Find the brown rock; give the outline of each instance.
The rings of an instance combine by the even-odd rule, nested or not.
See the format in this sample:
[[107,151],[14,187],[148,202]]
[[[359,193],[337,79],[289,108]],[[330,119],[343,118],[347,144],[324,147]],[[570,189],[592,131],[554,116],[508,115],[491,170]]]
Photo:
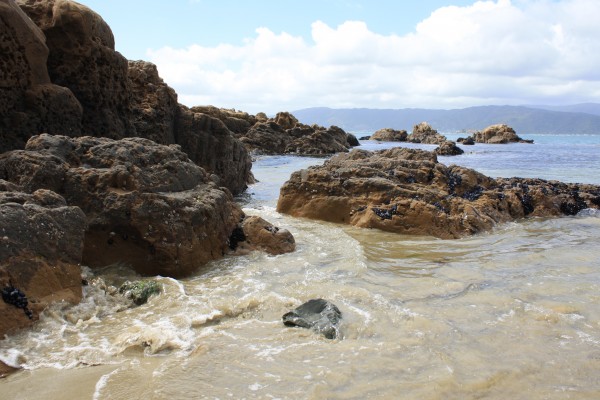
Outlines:
[[312,155],[324,155],[347,151],[351,147],[358,143],[355,137],[335,125],[327,129],[316,125],[310,126],[300,123],[291,113],[281,112],[275,118],[262,122],[258,122],[245,133],[238,136],[248,150],[263,154],[289,154]]
[[47,46],[50,50],[47,63],[48,72],[52,83],[68,88],[75,96],[83,108],[82,132],[89,135],[118,138],[136,135],[132,122],[131,95],[128,78],[128,62],[122,55],[114,50],[114,39],[111,29],[99,15],[87,7],[69,0],[18,0],[18,4],[45,34]]
[[385,128],[377,131],[370,137],[370,140],[385,141],[394,141],[403,142],[407,141],[408,136],[406,130],[395,130],[391,128]]
[[[6,153],[0,156],[0,171],[4,171],[1,178],[31,189],[44,181],[39,178],[43,171],[53,167],[57,178],[51,186],[64,196],[68,204],[78,206],[85,212],[89,226],[84,238],[83,263],[93,267],[119,262],[130,264],[139,272],[148,275],[158,274],[177,277],[188,275],[204,263],[222,256],[227,250],[229,237],[243,214],[228,190],[215,185],[204,170],[195,164],[175,145],[163,146],[146,139],[130,138],[117,141],[105,138],[84,137],[73,139],[63,136],[53,136],[44,134],[31,138],[25,150]],[[26,176],[18,171],[28,171]]]
[[[28,303],[25,310],[5,301],[0,301],[0,337],[21,328],[29,326],[39,317],[39,313],[50,303],[61,300],[76,303],[82,298],[80,265],[86,222],[85,216],[80,208],[67,206],[64,198],[48,190],[40,189],[31,194],[14,191],[0,191],[0,290],[7,291],[11,288],[16,288],[26,296]],[[15,185],[0,180],[0,189],[15,189]]]
[[456,145],[456,143],[452,141],[445,141],[438,147],[433,151],[437,155],[446,156],[450,156],[459,155],[464,153],[464,151]]
[[193,161],[210,173],[220,176],[220,185],[228,188],[232,193],[237,194],[246,189],[248,183],[252,183],[254,179],[251,171],[252,163],[251,158],[245,146],[237,139],[233,135],[223,122],[206,114],[196,113],[180,105],[178,118],[176,122],[177,142]]
[[476,143],[503,144],[519,142],[522,143],[533,143],[533,140],[525,140],[520,138],[513,129],[507,125],[503,124],[498,124],[496,125],[492,125],[486,128],[482,131],[474,133],[473,138]]
[[258,216],[248,216],[243,221],[241,227],[245,241],[240,242],[237,251],[244,252],[260,249],[272,255],[278,255],[295,251],[295,241],[293,235],[287,230],[278,228]]
[[419,124],[414,126],[411,134],[407,138],[408,142],[416,143],[431,144],[436,144],[440,145],[447,140],[445,136],[441,135],[426,122],[422,122]]
[[427,235],[443,238],[456,238],[488,230],[497,224],[529,216],[542,216],[573,215],[585,208],[600,208],[600,186],[569,184],[537,179],[491,179],[473,170],[456,166],[447,167],[438,162],[434,153],[400,147],[377,152],[354,150],[349,153],[335,155],[322,166],[314,167],[294,173],[281,189],[277,210],[294,216],[311,218],[406,234]]
[[0,152],[23,147],[29,137],[40,129],[53,133],[60,131],[69,135],[80,134],[81,128],[82,108],[78,101],[68,89],[52,84],[46,66],[48,51],[43,33],[26,15],[13,0],[0,3],[0,20],[2,24],[0,32],[0,114]]

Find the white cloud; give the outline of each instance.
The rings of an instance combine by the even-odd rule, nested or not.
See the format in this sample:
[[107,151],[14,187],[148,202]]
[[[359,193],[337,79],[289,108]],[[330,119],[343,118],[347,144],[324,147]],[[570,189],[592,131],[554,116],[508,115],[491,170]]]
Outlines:
[[165,48],[149,51],[149,59],[157,64],[162,77],[177,90],[181,102],[189,105],[211,104],[254,112],[263,111],[270,113],[314,106],[389,108],[415,107],[446,108],[486,104],[513,104],[597,101],[600,89],[600,27],[596,19],[600,12],[600,0],[500,0],[496,1],[479,1],[468,7],[443,7],[417,25],[412,33],[402,36],[376,34],[362,21],[348,21],[334,28],[318,20],[312,24],[312,42],[286,33],[276,33],[264,27],[256,29],[256,36],[237,46],[224,44],[214,47],[191,46],[184,49]]

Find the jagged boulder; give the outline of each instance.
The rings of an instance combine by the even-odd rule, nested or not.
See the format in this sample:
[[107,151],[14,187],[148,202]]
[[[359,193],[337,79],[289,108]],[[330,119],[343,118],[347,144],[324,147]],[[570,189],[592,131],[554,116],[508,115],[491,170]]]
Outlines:
[[474,133],[473,138],[476,143],[502,144],[513,143],[533,143],[533,140],[524,140],[517,135],[513,128],[505,124],[496,124],[488,127],[481,131]]
[[[118,141],[106,138],[53,136],[44,134],[30,138],[25,151],[14,151],[0,155],[0,179],[4,179],[31,190],[41,187],[54,190],[64,196],[68,204],[80,207],[87,216],[88,226],[85,236],[82,262],[92,267],[121,262],[129,264],[142,274],[181,277],[189,274],[206,262],[220,257],[228,250],[228,239],[243,215],[229,191],[216,185],[202,168],[191,162],[177,145],[164,146],[143,138],[129,138]],[[43,178],[50,169],[54,179],[47,180]]]
[[463,154],[464,152],[462,149],[457,146],[455,142],[451,141],[445,141],[433,151],[436,155],[447,156],[453,156]]
[[295,172],[281,189],[277,207],[277,211],[299,217],[305,217],[406,234],[435,236],[441,238],[457,238],[488,230],[497,224],[531,216],[544,216],[573,215],[586,208],[600,208],[600,186],[571,184],[535,179],[493,179],[467,168],[456,166],[448,167],[438,162],[435,153],[405,148],[394,148],[388,150],[371,152],[355,149],[349,153],[336,155],[322,165]]
[[385,141],[389,141],[406,142],[408,136],[407,131],[403,130],[395,130],[391,128],[384,128],[377,131],[372,135],[370,136],[370,140]]
[[445,136],[441,135],[426,122],[422,122],[414,126],[411,134],[407,136],[407,141],[412,143],[435,144],[440,145],[447,140]]

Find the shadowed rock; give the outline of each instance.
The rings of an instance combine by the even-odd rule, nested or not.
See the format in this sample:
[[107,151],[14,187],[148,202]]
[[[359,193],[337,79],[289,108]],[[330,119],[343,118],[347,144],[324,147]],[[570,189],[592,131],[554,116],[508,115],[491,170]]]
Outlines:
[[312,299],[293,310],[283,315],[283,322],[286,326],[293,327],[299,327],[311,329],[317,333],[322,334],[329,339],[334,339],[339,336],[339,325],[342,315],[341,311],[332,303],[323,299]]
[[455,142],[451,141],[445,141],[438,147],[434,150],[434,153],[438,155],[445,156],[453,156],[463,154],[464,152],[462,149],[457,146]]

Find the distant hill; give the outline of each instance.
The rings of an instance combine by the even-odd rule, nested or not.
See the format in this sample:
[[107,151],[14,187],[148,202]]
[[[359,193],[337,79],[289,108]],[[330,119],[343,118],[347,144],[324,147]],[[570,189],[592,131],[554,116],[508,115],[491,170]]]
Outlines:
[[567,112],[584,113],[596,115],[600,115],[600,103],[583,103],[579,104],[560,106],[538,105],[533,106],[531,105],[526,107],[539,109],[543,109],[553,111]]
[[[415,124],[425,121],[440,132],[453,132],[473,130],[480,130],[492,124],[504,123],[514,128],[519,135],[536,134],[600,134],[600,105],[590,103],[588,108],[591,113],[560,111],[520,106],[484,106],[447,110],[421,109],[373,109],[361,108],[351,109],[309,108],[292,112],[302,123],[311,124],[315,123],[324,126],[337,125],[350,132],[370,132],[383,128],[405,129],[410,132]],[[573,109],[583,109],[582,105],[575,105]],[[591,112],[595,110],[598,105],[598,115]]]

